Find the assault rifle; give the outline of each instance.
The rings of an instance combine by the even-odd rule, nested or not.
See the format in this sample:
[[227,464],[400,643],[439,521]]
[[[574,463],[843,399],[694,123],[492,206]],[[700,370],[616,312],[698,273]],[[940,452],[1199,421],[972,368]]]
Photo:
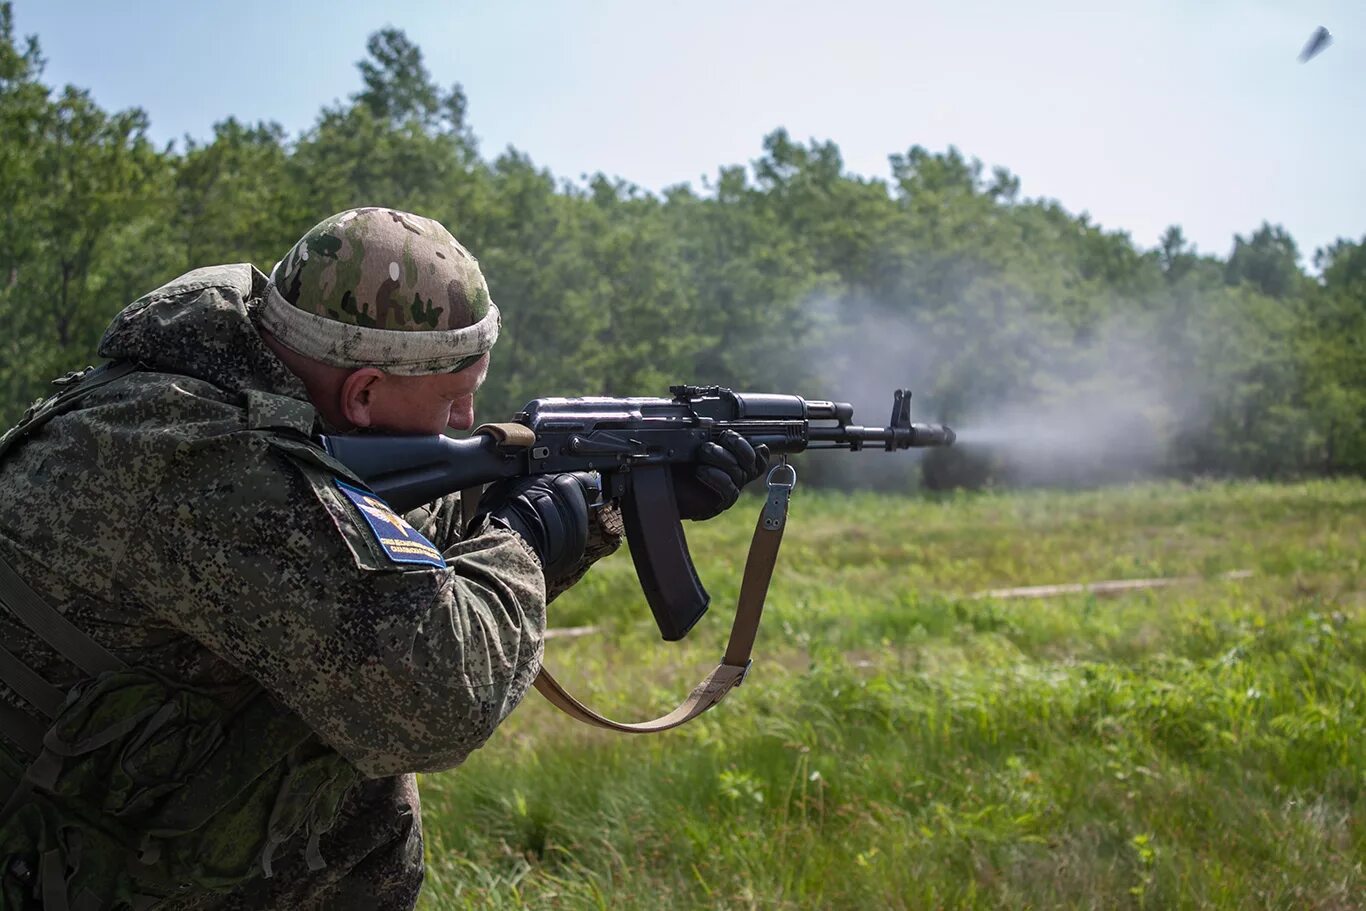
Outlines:
[[[366,481],[371,490],[400,514],[453,492],[512,477],[569,472],[597,472],[601,479],[601,498],[619,500],[636,572],[664,640],[681,640],[706,611],[710,600],[691,561],[672,485],[671,466],[695,462],[698,448],[727,430],[735,431],[756,447],[764,444],[780,461],[770,474],[769,483],[790,490],[796,474],[784,459],[789,454],[818,449],[860,450],[874,447],[889,451],[953,444],[956,434],[946,426],[910,422],[910,391],[896,390],[888,427],[868,427],[852,424],[853,406],[847,403],[807,400],[795,395],[739,393],[717,386],[670,386],[673,398],[542,398],[529,402],[510,424],[484,425],[468,438],[355,435],[326,436],[323,441],[328,452]],[[774,480],[783,469],[791,475],[787,484]]]

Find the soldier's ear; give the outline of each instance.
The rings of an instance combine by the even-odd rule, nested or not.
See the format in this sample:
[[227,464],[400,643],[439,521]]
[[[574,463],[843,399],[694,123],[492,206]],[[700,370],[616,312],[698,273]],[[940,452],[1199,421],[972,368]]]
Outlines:
[[361,428],[367,428],[373,425],[374,419],[372,412],[376,398],[375,394],[377,385],[386,375],[375,367],[364,367],[352,371],[344,380],[339,391],[340,400],[339,404],[342,414],[351,425]]

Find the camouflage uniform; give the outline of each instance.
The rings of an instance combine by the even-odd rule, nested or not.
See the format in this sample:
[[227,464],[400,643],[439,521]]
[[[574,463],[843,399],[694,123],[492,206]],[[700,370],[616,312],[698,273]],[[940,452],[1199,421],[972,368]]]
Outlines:
[[[130,305],[111,324],[100,347],[103,357],[137,360],[144,368],[92,392],[77,410],[54,419],[0,461],[0,552],[35,590],[114,654],[185,686],[213,693],[259,687],[275,719],[298,719],[316,740],[315,752],[336,758],[359,779],[329,818],[283,831],[267,878],[259,868],[227,891],[194,885],[157,908],[410,908],[423,879],[421,826],[414,772],[451,768],[480,746],[522,698],[540,666],[547,591],[537,556],[518,535],[482,522],[466,530],[454,496],[407,515],[413,541],[431,542],[446,566],[396,560],[328,465],[309,458],[302,440],[317,419],[301,383],[262,342],[257,325],[273,288],[262,273],[245,264],[195,270]],[[0,642],[51,682],[69,687],[81,676],[0,609]],[[619,517],[603,514],[577,576],[620,541]],[[408,307],[408,318],[438,319],[433,302],[419,299]],[[238,728],[236,735],[249,752],[262,733]],[[0,685],[0,699],[22,707],[24,703]],[[488,312],[459,317],[476,325]]]

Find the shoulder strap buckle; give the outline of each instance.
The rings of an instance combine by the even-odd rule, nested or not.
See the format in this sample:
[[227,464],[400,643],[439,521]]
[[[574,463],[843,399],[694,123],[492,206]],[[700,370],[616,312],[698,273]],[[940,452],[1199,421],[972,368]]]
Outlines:
[[80,382],[90,376],[97,369],[93,366],[88,366],[80,370],[72,371],[62,376],[52,380],[51,384],[59,388],[64,388]]

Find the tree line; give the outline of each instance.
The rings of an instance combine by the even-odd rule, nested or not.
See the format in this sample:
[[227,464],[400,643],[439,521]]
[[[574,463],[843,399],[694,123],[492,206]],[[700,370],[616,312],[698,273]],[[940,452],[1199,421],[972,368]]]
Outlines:
[[[360,63],[361,91],[321,110],[311,128],[291,137],[277,124],[223,119],[210,137],[156,148],[143,110],[103,111],[82,88],[46,86],[38,39],[16,37],[9,3],[0,3],[0,417],[6,427],[61,374],[90,362],[104,326],[122,306],[186,270],[213,263],[250,261],[267,271],[302,232],[328,213],[359,205],[387,205],[438,218],[479,258],[504,317],[504,334],[480,406],[485,418],[504,418],[530,397],[557,394],[661,395],[675,381],[856,401],[860,423],[884,421],[893,384],[913,383],[920,417],[1044,438],[1048,423],[1081,415],[1093,440],[1071,447],[1065,434],[1045,456],[1074,450],[1081,459],[1058,458],[1045,480],[1082,481],[1136,474],[1266,476],[1366,472],[1366,240],[1342,240],[1313,254],[1311,275],[1289,233],[1268,223],[1236,237],[1227,257],[1198,254],[1174,225],[1151,250],[1049,200],[1022,198],[1018,177],[960,154],[913,146],[890,157],[890,180],[849,173],[833,141],[798,142],[780,128],[763,138],[761,154],[747,165],[723,166],[699,188],[683,184],[655,194],[608,175],[561,180],[517,149],[481,155],[460,87],[435,84],[415,43],[393,28],[372,34]],[[1008,441],[989,448],[966,446],[878,476],[816,465],[827,480],[941,487],[1030,480]]]

